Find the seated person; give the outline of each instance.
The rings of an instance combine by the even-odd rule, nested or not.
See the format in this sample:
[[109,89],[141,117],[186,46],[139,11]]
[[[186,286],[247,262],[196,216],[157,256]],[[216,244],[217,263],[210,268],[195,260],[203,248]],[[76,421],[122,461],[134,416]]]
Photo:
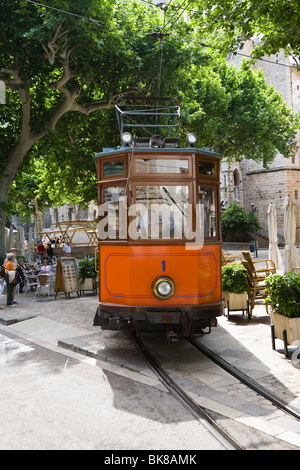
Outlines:
[[48,262],[46,258],[43,261],[40,271],[42,273],[47,273],[51,272],[51,267],[52,266],[48,265]]
[[52,260],[50,256],[46,253],[44,253],[42,262],[46,259],[49,265],[50,265],[52,264]]

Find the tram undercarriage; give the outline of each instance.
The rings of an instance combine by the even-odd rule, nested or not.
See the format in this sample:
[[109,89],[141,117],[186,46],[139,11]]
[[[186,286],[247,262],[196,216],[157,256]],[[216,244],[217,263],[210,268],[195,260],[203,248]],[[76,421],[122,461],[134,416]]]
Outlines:
[[140,308],[124,307],[124,309],[110,307],[105,309],[99,305],[94,320],[94,326],[100,326],[104,330],[125,330],[130,334],[134,331],[137,335],[139,331],[163,329],[166,330],[169,341],[173,342],[178,333],[182,333],[185,336],[191,336],[195,334],[207,334],[211,332],[211,328],[217,326],[217,317],[224,314],[224,302],[218,302],[210,305],[190,307],[186,307],[181,306],[176,308],[163,309],[150,307],[145,309],[145,307]]

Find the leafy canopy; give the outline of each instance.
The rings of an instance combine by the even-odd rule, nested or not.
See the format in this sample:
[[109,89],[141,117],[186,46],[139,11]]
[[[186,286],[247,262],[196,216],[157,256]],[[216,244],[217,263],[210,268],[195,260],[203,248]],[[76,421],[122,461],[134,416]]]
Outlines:
[[259,37],[260,41],[251,56],[258,58],[267,55],[276,54],[279,50],[283,49],[287,55],[292,55],[299,66],[300,62],[300,7],[299,0],[192,0],[190,3],[191,13],[199,28],[199,34],[203,37],[210,37],[214,35],[223,42],[221,49],[228,51],[233,51],[242,47],[246,40],[255,37]]
[[[24,215],[33,208],[31,197],[36,197],[40,208],[63,204],[69,202],[84,204],[96,197],[96,179],[93,155],[105,147],[118,146],[119,140],[113,108],[115,98],[125,92],[179,97],[183,114],[183,132],[194,131],[199,135],[199,146],[210,147],[228,158],[238,159],[243,155],[261,162],[267,166],[278,152],[291,157],[297,121],[273,87],[267,86],[261,72],[252,70],[245,62],[238,72],[212,51],[203,53],[197,28],[175,16],[163,41],[156,40],[152,33],[162,30],[163,21],[159,9],[138,1],[98,0],[48,0],[48,5],[103,22],[105,26],[20,0],[0,0],[0,78],[5,81],[7,88],[6,106],[0,106],[0,206]],[[10,201],[7,205],[7,195],[10,187]],[[170,9],[168,19],[174,11]]]

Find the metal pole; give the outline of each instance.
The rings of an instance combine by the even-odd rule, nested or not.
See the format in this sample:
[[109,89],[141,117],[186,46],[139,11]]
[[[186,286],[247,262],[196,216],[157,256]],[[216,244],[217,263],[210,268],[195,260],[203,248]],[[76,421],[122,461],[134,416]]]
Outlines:
[[254,208],[254,203],[251,203],[252,212],[253,218],[253,229],[254,235],[255,249],[255,253],[256,259],[258,256],[257,245],[256,234],[256,230],[255,217],[254,212],[258,209]]

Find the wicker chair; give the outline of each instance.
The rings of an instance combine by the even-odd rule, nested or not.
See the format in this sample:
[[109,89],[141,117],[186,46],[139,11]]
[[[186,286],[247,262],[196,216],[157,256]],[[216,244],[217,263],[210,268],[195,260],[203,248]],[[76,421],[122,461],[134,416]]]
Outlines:
[[236,264],[237,263],[241,263],[242,259],[240,255],[231,253],[222,249],[221,250],[221,262],[222,266],[228,264],[232,264],[232,263]]
[[256,303],[257,304],[264,304],[266,309],[267,314],[269,314],[268,308],[268,304],[265,299],[266,299],[267,295],[265,291],[266,287],[265,283],[265,279],[267,278],[270,273],[266,274],[265,272],[259,272],[252,268],[248,261],[242,260],[243,265],[247,271],[248,277],[247,276],[248,290],[248,296],[250,312],[250,316],[252,316],[252,311]]
[[[242,253],[245,259],[249,264],[249,266],[252,272],[259,276],[263,276],[267,277],[271,274],[275,274],[276,272],[276,267],[273,261],[269,259],[258,258],[252,259],[249,251],[242,251]],[[256,265],[260,264],[260,266]]]

